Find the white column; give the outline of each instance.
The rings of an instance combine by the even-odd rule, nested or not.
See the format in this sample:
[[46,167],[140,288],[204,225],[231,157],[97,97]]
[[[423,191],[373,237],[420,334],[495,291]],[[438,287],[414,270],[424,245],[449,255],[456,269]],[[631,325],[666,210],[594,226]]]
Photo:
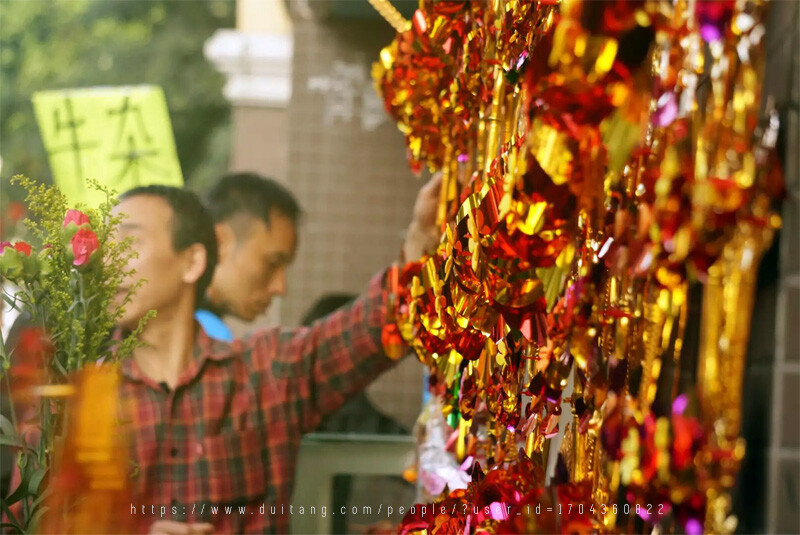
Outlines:
[[279,108],[287,108],[291,95],[291,72],[293,45],[291,33],[265,33],[235,29],[219,29],[204,45],[204,54],[227,79],[223,92],[225,97],[235,106],[253,106]]

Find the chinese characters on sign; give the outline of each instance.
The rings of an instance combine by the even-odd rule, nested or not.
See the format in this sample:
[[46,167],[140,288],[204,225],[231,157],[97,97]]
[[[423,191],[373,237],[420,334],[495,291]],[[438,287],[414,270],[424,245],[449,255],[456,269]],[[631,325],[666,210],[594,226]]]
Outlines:
[[119,193],[140,185],[159,184],[181,186],[183,182],[165,99],[161,89],[153,86],[128,86],[46,91],[36,93],[33,98],[34,107],[45,147],[47,151],[55,182],[71,202],[82,202],[91,206],[99,204],[103,199],[100,193],[88,187],[87,179],[95,179]]

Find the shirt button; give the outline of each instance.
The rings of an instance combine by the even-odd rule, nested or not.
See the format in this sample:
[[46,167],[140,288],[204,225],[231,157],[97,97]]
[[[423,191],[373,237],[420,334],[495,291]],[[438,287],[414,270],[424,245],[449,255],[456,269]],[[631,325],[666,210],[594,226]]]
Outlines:
[[198,456],[203,455],[204,451],[204,449],[202,443],[198,442],[197,444],[196,442],[196,452]]
[[170,451],[170,455],[174,458],[178,456],[179,454],[179,450],[177,446],[173,446]]

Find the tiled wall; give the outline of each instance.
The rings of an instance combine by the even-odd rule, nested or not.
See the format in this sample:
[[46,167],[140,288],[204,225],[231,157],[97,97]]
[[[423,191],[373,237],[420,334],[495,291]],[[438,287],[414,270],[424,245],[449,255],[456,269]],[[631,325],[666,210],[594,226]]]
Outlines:
[[372,84],[371,67],[381,48],[391,41],[394,31],[382,21],[321,21],[297,19],[294,25],[293,93],[289,111],[289,170],[288,185],[296,194],[305,213],[301,226],[298,256],[290,275],[291,287],[282,305],[281,318],[284,325],[295,325],[316,299],[328,292],[361,292],[371,277],[398,257],[416,193],[422,182],[410,173],[406,161],[403,137],[385,112]]
[[255,171],[271,177],[285,184],[287,180],[288,168],[288,111],[280,108],[234,106],[233,111],[234,141],[232,149],[231,162],[231,171]]
[[[362,293],[371,278],[398,258],[417,192],[424,181],[408,171],[403,136],[387,114],[373,86],[370,69],[381,49],[393,40],[394,31],[380,19],[328,21],[296,18],[294,24],[293,90],[289,111],[289,170],[287,184],[296,195],[305,213],[300,227],[298,256],[291,269],[288,294],[281,304],[281,324],[295,325],[318,298],[330,292]],[[377,409],[409,427],[421,407],[422,364],[411,362],[385,374],[368,388],[370,398]],[[397,400],[397,390],[406,392],[404,411],[391,410],[392,400]]]
[[783,227],[780,237],[780,272],[777,294],[775,349],[775,361],[773,369],[769,480],[767,531],[771,533],[800,533],[800,133],[797,128],[800,123],[800,3],[794,1],[778,2],[772,4],[773,12],[767,34],[768,65],[764,82],[765,94],[773,95],[781,117],[783,162],[787,193],[783,206]]

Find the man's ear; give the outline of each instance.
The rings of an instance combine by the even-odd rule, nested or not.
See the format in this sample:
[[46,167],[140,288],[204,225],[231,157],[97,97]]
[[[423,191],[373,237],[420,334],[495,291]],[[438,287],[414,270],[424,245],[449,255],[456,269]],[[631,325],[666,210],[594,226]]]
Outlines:
[[227,222],[223,222],[215,225],[214,227],[217,241],[218,253],[219,263],[228,258],[236,244],[236,237],[233,227]]
[[194,243],[184,250],[182,254],[185,264],[182,277],[184,282],[190,284],[197,283],[205,271],[208,261],[206,248],[201,243]]

